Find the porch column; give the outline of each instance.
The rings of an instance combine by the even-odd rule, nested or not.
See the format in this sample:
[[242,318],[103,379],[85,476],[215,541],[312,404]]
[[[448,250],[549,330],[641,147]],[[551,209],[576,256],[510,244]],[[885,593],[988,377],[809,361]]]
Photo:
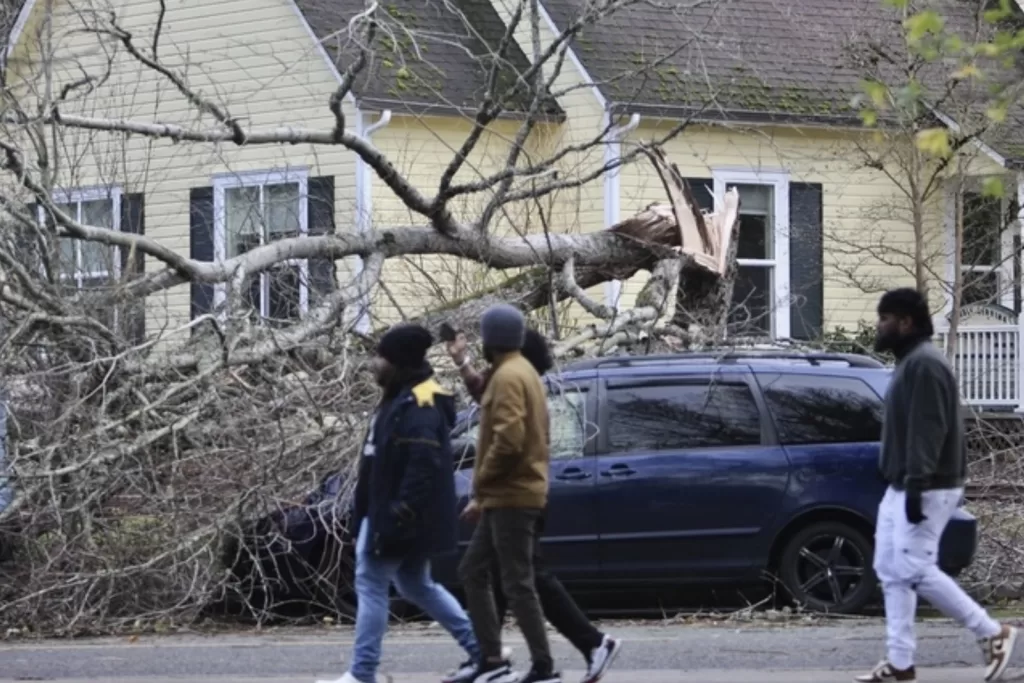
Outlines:
[[[1015,396],[1017,405],[1015,411],[1019,413],[1024,412],[1024,350],[1022,346],[1024,342],[1024,314],[1018,313],[1017,328],[1017,337],[1015,341],[1015,357],[1017,376]],[[1018,209],[1017,219],[1018,223],[1017,227],[1024,245],[1024,171],[1018,171],[1016,175],[1017,185],[1016,189],[1017,193]],[[1021,289],[1022,300],[1024,300],[1024,282],[1020,282],[1015,285]],[[1017,254],[1014,258],[1020,258]]]

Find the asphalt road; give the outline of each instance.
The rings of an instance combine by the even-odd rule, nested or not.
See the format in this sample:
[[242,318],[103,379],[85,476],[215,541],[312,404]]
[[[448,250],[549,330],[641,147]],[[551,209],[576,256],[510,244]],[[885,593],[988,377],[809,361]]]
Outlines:
[[[37,681],[136,683],[252,683],[311,683],[318,678],[337,678],[344,672],[352,635],[348,628],[274,631],[255,635],[184,635],[156,637],[31,642],[0,643],[0,682]],[[758,623],[611,625],[607,628],[626,642],[608,683],[670,683],[696,681],[707,683],[748,683],[752,681],[784,681],[826,683],[851,680],[850,674],[871,666],[879,659],[884,639],[882,622],[857,620],[815,625]],[[385,643],[383,671],[394,675],[394,683],[433,683],[460,658],[460,652],[439,628],[394,629]],[[919,625],[919,667],[944,669],[922,674],[919,680],[940,683],[981,680],[980,655],[971,635],[950,623],[933,621]],[[552,635],[553,649],[568,682],[578,681],[583,659],[557,635]],[[517,632],[509,631],[505,642],[513,647],[517,664],[526,663],[526,648]]]

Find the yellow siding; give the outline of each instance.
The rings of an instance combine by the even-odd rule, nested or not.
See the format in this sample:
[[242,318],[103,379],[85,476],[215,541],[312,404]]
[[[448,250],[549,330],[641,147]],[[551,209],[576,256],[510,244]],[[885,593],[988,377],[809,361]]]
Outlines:
[[[436,257],[409,257],[387,263],[381,280],[386,284],[375,293],[373,314],[377,324],[388,324],[421,310],[457,300],[515,274],[510,271],[497,273],[459,259]],[[468,119],[457,117],[395,117],[389,125],[373,135],[374,143],[387,153],[399,171],[428,196],[435,196],[442,173],[472,129]],[[528,201],[509,206],[492,224],[491,231],[495,236],[542,233],[545,220],[552,231],[578,233],[603,229],[603,181],[599,179],[581,186],[561,189],[540,199],[539,204]],[[601,129],[601,110],[590,90],[576,88],[560,99],[569,116],[566,122],[540,125],[529,135],[526,152],[533,162],[550,157],[567,146],[593,139]],[[493,123],[462,170],[457,181],[481,179],[504,168],[509,150],[520,124],[512,120]],[[373,224],[378,228],[412,224],[423,225],[422,217],[413,216],[377,177],[373,182]],[[580,153],[568,155],[557,164],[559,180],[580,179],[603,164],[603,146],[594,145]],[[470,221],[479,216],[492,193],[484,191],[458,200],[452,207],[458,217]],[[560,317],[561,324],[573,330],[585,315],[574,305]],[[568,89],[581,81],[574,73],[559,87]],[[603,299],[603,288],[592,289],[591,296]],[[537,320],[549,320],[545,311],[538,311]],[[537,181],[539,186],[551,182],[551,176]]]
[[[372,314],[375,326],[390,324],[465,297],[516,273],[492,271],[464,259],[436,256],[410,256],[389,260],[383,269],[381,283],[374,295]],[[386,154],[401,175],[428,197],[436,196],[442,175],[472,130],[472,122],[462,116],[425,117],[395,116],[391,123],[374,134],[373,143]],[[453,184],[471,183],[485,179],[505,168],[511,144],[521,123],[503,120],[493,123],[480,139],[454,179]],[[411,211],[374,175],[372,186],[372,225],[377,230],[403,226],[426,226],[427,220]],[[516,203],[497,213],[488,230],[495,238],[527,233],[534,229],[538,216],[528,203]],[[479,217],[494,192],[490,189],[458,196],[448,205],[458,220],[471,224]],[[532,136],[527,142],[527,154],[534,154]]]
[[[880,288],[913,284],[912,256],[914,240],[908,200],[900,194],[899,187],[880,172],[863,166],[864,148],[874,144],[868,135],[838,130],[755,127],[732,128],[693,126],[664,146],[667,154],[685,177],[711,178],[714,169],[790,172],[790,182],[817,182],[823,185],[824,253],[824,310],[826,327],[855,329],[859,321],[872,320]],[[650,163],[639,162],[622,171],[622,215],[628,215],[653,202],[665,201],[664,191]],[[930,236],[926,248],[933,274],[943,278],[947,251],[944,201],[938,201],[929,207],[925,220]],[[649,140],[670,130],[670,123],[643,123],[630,137],[629,141]],[[623,287],[623,306],[630,306],[647,276],[640,273]],[[985,161],[978,160],[975,172],[992,168]]]
[[[337,83],[289,0],[224,0],[213,4],[195,0],[169,0],[159,47],[160,59],[197,91],[226,107],[233,116],[254,127],[299,126],[330,130],[334,122],[326,104]],[[187,255],[189,251],[189,188],[211,185],[212,174],[307,167],[310,177],[334,175],[336,223],[339,230],[352,229],[355,200],[355,155],[343,148],[314,147],[307,145],[245,147],[171,142],[85,131],[66,130],[61,138],[59,188],[119,185],[127,192],[145,192],[146,235]],[[85,72],[100,78],[107,64],[106,54],[114,54],[110,76],[94,93],[61,108],[63,112],[96,117],[175,123],[195,128],[212,128],[211,116],[201,116],[167,80],[133,60],[124,50],[81,29],[111,11],[148,54],[159,10],[156,0],[115,0],[111,3],[54,0],[52,42],[39,39],[46,5],[40,0],[12,60],[12,69],[20,78],[21,100],[42,93],[45,79],[39,64],[54,63],[54,90]],[[151,333],[185,324],[189,317],[189,288],[183,285],[149,298],[147,328]],[[346,104],[349,127],[355,126],[354,110]],[[150,258],[146,269],[153,272],[162,266]],[[339,264],[339,280],[346,281],[346,269]]]

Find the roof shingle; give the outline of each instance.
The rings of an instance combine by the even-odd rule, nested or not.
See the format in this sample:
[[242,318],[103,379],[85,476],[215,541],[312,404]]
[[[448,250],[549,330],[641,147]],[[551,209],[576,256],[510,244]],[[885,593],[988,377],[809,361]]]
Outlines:
[[[368,62],[354,82],[353,91],[359,102],[421,114],[428,113],[475,112],[486,95],[488,74],[505,31],[504,22],[488,0],[384,0],[376,15],[379,28],[368,53]],[[313,31],[342,72],[357,58],[362,26],[350,28],[350,21],[366,9],[362,0],[297,0],[299,7]],[[514,40],[499,69],[498,92],[502,92],[516,82],[531,64]],[[532,94],[526,88],[524,94],[510,103],[512,112],[525,110]],[[545,107],[545,114],[559,116],[561,111],[552,99]]]
[[[902,14],[878,0],[720,0],[709,2],[669,4],[640,2],[630,4],[586,28],[573,43],[574,52],[614,109],[676,119],[699,112],[702,118],[730,120],[789,121],[860,125],[861,121],[853,98],[862,92],[861,78],[881,71],[889,84],[901,83],[897,69],[887,69],[875,50],[881,48],[902,58]],[[954,31],[968,39],[976,27],[977,0],[932,0],[915,2],[916,8],[934,7]],[[544,5],[560,30],[576,21],[587,8],[587,0],[545,0]],[[930,64],[921,73],[922,80],[942,92],[949,66]],[[1013,135],[1012,129],[1004,126],[1000,136]]]

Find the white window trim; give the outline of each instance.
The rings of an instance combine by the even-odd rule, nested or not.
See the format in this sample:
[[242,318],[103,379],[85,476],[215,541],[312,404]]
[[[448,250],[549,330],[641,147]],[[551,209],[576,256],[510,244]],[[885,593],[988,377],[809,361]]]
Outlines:
[[[55,190],[50,199],[56,204],[101,200],[110,199],[112,204],[112,229],[121,232],[121,211],[123,195],[123,189],[118,186],[87,186],[78,188]],[[113,259],[113,272],[98,272],[86,273],[79,270],[80,250],[76,249],[75,275],[71,278],[60,277],[63,280],[73,279],[76,284],[76,289],[81,290],[83,277],[112,277],[115,281],[121,277],[120,248],[115,246],[111,250],[118,256]],[[37,218],[41,226],[45,224],[46,219],[44,207],[40,205],[37,208]],[[74,217],[77,222],[82,223],[80,204]]]
[[789,203],[790,173],[782,170],[756,170],[724,167],[712,169],[716,205],[725,194],[727,184],[741,184],[764,185],[773,187],[774,214],[773,229],[773,259],[738,259],[738,265],[772,266],[773,270],[772,336],[777,339],[789,339],[791,332],[790,305],[790,226]]
[[[307,168],[291,168],[282,170],[273,170],[218,174],[213,177],[214,210],[214,262],[223,262],[227,260],[226,254],[227,244],[225,202],[225,191],[230,188],[247,187],[289,183],[297,183],[299,187],[299,219],[300,235],[308,235],[308,188],[309,172]],[[287,265],[298,265],[300,269],[300,294],[299,304],[300,314],[305,315],[308,311],[309,299],[309,265],[307,259],[295,259],[282,262]],[[227,283],[220,283],[214,286],[214,309],[222,312],[217,317],[224,317],[223,309],[227,296]],[[269,303],[261,298],[261,317],[266,317]],[[270,277],[265,271],[260,278]]]
[[[1019,214],[1016,221],[1010,221],[1000,234],[1000,262],[994,266],[978,265],[963,265],[962,270],[972,272],[980,272],[995,271],[999,273],[1000,300],[994,302],[1010,309],[1014,308],[1013,239],[1020,227],[1021,218]],[[944,292],[943,319],[947,319],[952,314],[953,292],[957,265],[955,255],[956,182],[950,181],[946,186],[945,227],[947,247],[946,270],[946,281],[948,285]],[[981,193],[980,185],[973,184],[964,190],[968,193]],[[1009,207],[1009,199],[1005,197],[1001,201],[1001,208],[1004,216]]]

